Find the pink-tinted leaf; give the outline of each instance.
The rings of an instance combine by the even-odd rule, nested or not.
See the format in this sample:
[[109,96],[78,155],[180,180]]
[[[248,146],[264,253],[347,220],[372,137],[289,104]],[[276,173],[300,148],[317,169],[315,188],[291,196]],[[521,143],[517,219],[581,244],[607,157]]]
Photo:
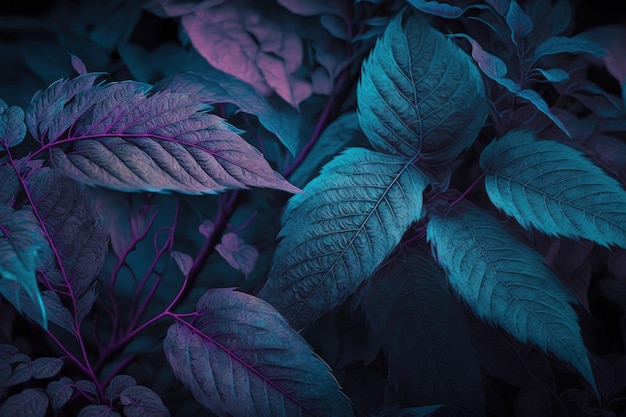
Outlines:
[[509,11],[509,6],[510,0],[486,0],[487,4],[489,4],[496,12],[502,16],[506,16],[508,9]]
[[626,84],[626,41],[626,28],[618,25],[608,25],[593,28],[581,35],[580,36],[594,41],[602,46],[606,50],[606,54],[602,58],[608,72],[619,82],[623,88]]
[[105,390],[105,394],[106,398],[112,401],[118,398],[121,393],[127,388],[137,385],[136,380],[131,376],[122,374],[114,377],[110,382],[108,386]]
[[84,63],[81,58],[71,53],[69,54],[71,58],[72,66],[76,72],[80,75],[83,75],[87,73],[86,67]]
[[19,363],[12,372],[9,378],[2,382],[0,385],[9,387],[23,383],[29,380],[33,377],[33,373],[32,362]]
[[190,270],[193,263],[193,258],[189,255],[181,252],[173,251],[169,253],[171,257],[172,257],[183,274],[183,275],[187,276]]
[[73,394],[74,391],[72,386],[73,382],[72,380],[66,377],[62,377],[59,381],[53,381],[49,383],[46,389],[48,395],[52,401],[52,407],[54,411],[59,411],[69,400]]
[[205,0],[200,2],[191,0],[151,0],[143,7],[158,16],[163,18],[172,17],[178,17],[215,6],[224,2],[226,0]]
[[4,101],[0,99],[0,151],[4,151],[4,150],[17,145],[21,143],[25,136],[26,132],[26,127],[24,120],[25,115],[23,110],[20,107],[16,106],[9,107]]
[[275,92],[286,101],[296,107],[311,95],[312,91],[309,84],[299,79],[296,73],[302,64],[303,56],[303,48],[300,38],[296,32],[268,19],[263,17],[262,13],[250,7],[242,7],[235,1],[230,1],[209,9],[200,10],[182,17],[182,24],[197,51],[214,67],[245,81],[252,85],[260,92],[265,95]]
[[199,233],[203,235],[204,237],[208,239],[212,233],[214,228],[214,224],[211,220],[205,219],[200,225],[198,229]]
[[53,291],[42,291],[42,297],[48,316],[49,321],[59,326],[74,335],[74,320],[70,312],[62,303],[57,293]]
[[226,233],[222,238],[221,244],[217,244],[215,248],[226,261],[235,269],[242,271],[246,279],[253,270],[259,255],[258,250],[254,247],[248,244],[235,233]]

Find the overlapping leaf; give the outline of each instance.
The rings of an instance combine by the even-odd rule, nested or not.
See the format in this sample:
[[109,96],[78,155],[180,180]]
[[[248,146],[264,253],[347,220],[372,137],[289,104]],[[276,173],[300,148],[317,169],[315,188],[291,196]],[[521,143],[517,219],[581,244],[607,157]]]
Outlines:
[[486,174],[485,183],[488,195],[495,206],[514,218],[525,228],[534,227],[549,235],[560,235],[575,239],[582,237],[606,246],[615,245],[626,247],[626,192],[618,182],[610,177],[577,150],[554,141],[538,140],[530,131],[515,131],[488,145],[482,153],[480,163]]
[[432,243],[438,262],[444,269],[452,286],[459,295],[480,318],[492,324],[500,326],[522,342],[531,342],[574,366],[595,390],[595,383],[586,348],[581,337],[577,317],[570,303],[576,303],[573,295],[546,266],[542,257],[535,251],[517,240],[494,218],[482,211],[468,206],[450,212],[445,216],[433,214],[427,227],[427,238]]
[[300,329],[341,303],[365,280],[371,276],[375,269],[397,244],[408,227],[419,218],[422,206],[422,192],[428,182],[425,176],[409,161],[402,157],[386,155],[360,148],[350,148],[325,166],[318,177],[304,188],[305,194],[292,197],[285,210],[282,221],[281,239],[276,250],[268,280],[260,295],[278,309],[296,329]]
[[281,417],[316,416],[341,417],[354,415],[348,399],[342,394],[327,365],[315,355],[309,346],[269,304],[252,296],[227,289],[216,289],[207,291],[198,302],[198,318],[193,327],[177,324],[171,325],[164,343],[164,349],[168,360],[175,374],[192,393],[197,400],[219,416],[244,417],[252,416],[265,417]]
[[393,19],[363,65],[361,77],[357,92],[359,123],[374,148],[380,151],[410,158],[420,155],[431,164],[446,165],[462,151],[473,143],[487,116],[487,109],[482,78],[475,65],[464,52],[420,18],[410,15],[401,14]]
[[24,139],[26,132],[26,126],[24,122],[24,112],[20,107],[16,106],[9,107],[4,101],[0,99],[0,151],[18,145]]
[[91,86],[97,75],[86,74],[64,83],[58,82],[36,95],[27,112],[27,122],[32,135],[43,143],[71,143],[72,148],[63,150],[56,146],[52,149],[53,163],[74,179],[90,185],[99,185],[123,191],[136,191],[141,190],[159,192],[171,190],[193,194],[212,193],[227,189],[254,186],[275,188],[294,192],[298,190],[272,170],[261,154],[238,135],[235,130],[220,118],[203,111],[204,105],[185,93],[161,91],[149,95],[150,85],[133,82],[125,82],[96,86]]
[[382,346],[387,358],[391,380],[402,401],[412,405],[437,404],[454,404],[464,416],[484,415],[484,397],[482,392],[480,367],[473,347],[463,311],[459,303],[450,296],[446,287],[444,274],[427,253],[402,251],[377,271],[366,288],[362,306],[369,333],[376,346]]

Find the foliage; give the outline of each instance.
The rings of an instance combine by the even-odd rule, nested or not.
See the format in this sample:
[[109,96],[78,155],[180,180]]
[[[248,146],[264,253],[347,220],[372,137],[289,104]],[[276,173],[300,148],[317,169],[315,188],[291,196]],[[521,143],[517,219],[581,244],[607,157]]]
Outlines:
[[0,24],[2,53],[16,63],[0,73],[0,416],[320,416],[558,416],[617,415],[625,409],[626,319],[626,55],[623,24],[586,23],[567,0],[409,0],[227,1],[131,0],[73,2],[60,0],[30,12],[9,1]]

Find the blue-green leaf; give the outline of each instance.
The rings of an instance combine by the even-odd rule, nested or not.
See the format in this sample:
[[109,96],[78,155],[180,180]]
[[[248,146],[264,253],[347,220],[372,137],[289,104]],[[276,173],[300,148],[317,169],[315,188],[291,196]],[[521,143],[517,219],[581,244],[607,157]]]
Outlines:
[[273,307],[256,297],[229,289],[213,289],[204,294],[198,302],[198,316],[193,326],[178,323],[171,326],[164,342],[165,355],[175,374],[192,393],[196,400],[221,417],[314,417],[350,417],[354,415],[349,401],[341,392],[327,365],[315,355],[311,348]]
[[[16,211],[7,205],[0,204],[0,276],[4,279],[16,282],[23,288],[36,305],[38,305],[41,313],[41,325],[45,328],[47,324],[47,318],[44,304],[38,286],[35,271],[40,262],[39,252],[48,246],[42,229],[30,206],[26,206]],[[20,311],[19,298],[6,294],[15,307]],[[1,293],[4,287],[0,286]]]
[[411,158],[421,155],[422,159],[433,165],[446,165],[473,143],[485,120],[488,112],[483,82],[478,70],[470,58],[450,40],[429,26],[422,18],[402,13],[393,19],[363,65],[357,95],[359,121],[365,134],[374,148],[379,151]]
[[528,101],[540,111],[554,122],[556,126],[560,128],[567,136],[571,138],[571,135],[561,120],[552,113],[544,99],[535,91],[530,89],[524,89],[515,93],[517,96],[524,99]]
[[530,17],[526,14],[522,8],[515,0],[511,0],[509,4],[509,8],[507,13],[505,19],[511,31],[511,36],[513,43],[517,45],[517,41],[526,37],[533,31],[533,22]]
[[530,131],[515,131],[488,145],[482,153],[480,163],[486,174],[485,181],[487,193],[493,204],[526,228],[534,227],[551,236],[561,235],[572,239],[585,238],[605,246],[614,245],[626,247],[626,192],[623,187],[578,151],[555,141],[537,140]]
[[575,303],[575,297],[548,268],[540,254],[519,241],[504,228],[502,223],[481,210],[467,206],[451,210],[445,217],[433,213],[427,228],[427,239],[431,242],[439,264],[443,267],[453,288],[459,295],[482,320],[501,327],[523,343],[531,342],[574,366],[595,390],[595,383],[586,348],[582,340],[576,314],[570,303]]
[[285,210],[282,220],[281,240],[275,252],[268,280],[260,295],[278,309],[296,329],[300,329],[343,302],[360,284],[371,276],[375,269],[397,244],[408,227],[419,219],[422,206],[422,192],[428,180],[410,161],[402,157],[386,155],[360,148],[350,148],[323,168],[320,175],[304,188],[305,194],[292,197]]
[[536,48],[534,56],[534,61],[546,55],[562,53],[580,54],[585,53],[590,54],[596,57],[603,57],[606,53],[605,49],[599,44],[582,36],[577,36],[572,38],[560,36],[554,36],[547,39]]
[[426,417],[430,416],[445,405],[439,404],[437,405],[431,405],[427,406],[415,407],[401,408],[392,406],[386,407],[380,410],[376,413],[375,417]]
[[426,404],[450,404],[467,416],[484,416],[484,397],[481,385],[480,365],[474,350],[462,306],[448,294],[445,275],[427,252],[403,250],[379,268],[367,285],[362,303],[362,308],[370,337],[375,347],[381,346],[387,358],[391,383],[399,397],[400,402],[413,405]]
[[569,80],[569,73],[561,69],[555,68],[547,69],[537,68],[533,68],[542,74],[548,81],[552,82],[557,83]]
[[24,139],[26,132],[26,125],[24,121],[25,114],[21,107],[15,106],[9,107],[4,101],[0,99],[0,151],[18,145]]

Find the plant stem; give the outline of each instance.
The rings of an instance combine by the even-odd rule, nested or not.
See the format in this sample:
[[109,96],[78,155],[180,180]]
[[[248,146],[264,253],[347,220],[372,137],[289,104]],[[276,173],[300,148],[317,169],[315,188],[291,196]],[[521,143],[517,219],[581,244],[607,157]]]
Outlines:
[[453,207],[464,199],[471,190],[473,190],[484,177],[485,173],[483,172],[457,199],[450,203],[450,207]]

